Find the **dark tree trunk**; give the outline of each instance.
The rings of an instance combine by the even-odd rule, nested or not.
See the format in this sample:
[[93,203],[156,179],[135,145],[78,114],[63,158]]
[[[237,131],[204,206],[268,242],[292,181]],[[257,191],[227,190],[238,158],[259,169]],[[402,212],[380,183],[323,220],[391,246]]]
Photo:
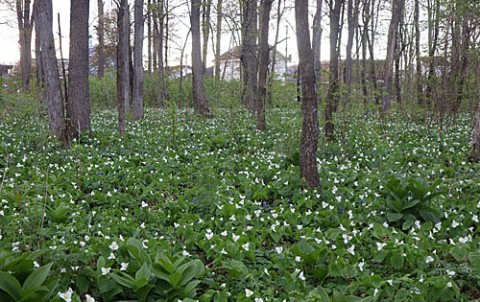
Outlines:
[[333,120],[333,114],[339,102],[340,97],[339,84],[339,71],[338,73],[339,53],[338,44],[340,32],[340,24],[341,20],[340,15],[342,8],[344,4],[344,0],[335,0],[334,5],[330,10],[330,60],[329,83],[329,88],[327,94],[325,114],[325,135],[329,141],[334,141],[334,130],[335,126]]
[[308,19],[308,2],[303,0],[295,0],[295,16],[297,32],[297,44],[299,56],[299,68],[301,80],[302,98],[302,132],[300,146],[300,175],[305,178],[310,187],[315,188],[320,185],[320,181],[317,166],[317,149],[319,129],[318,120],[318,104],[317,95],[315,89],[315,81],[314,58],[311,46]]
[[359,5],[359,0],[348,0],[347,16],[348,22],[348,34],[346,51],[345,68],[344,79],[347,90],[345,97],[345,101],[349,102],[350,95],[352,90],[352,76],[353,62],[352,51],[354,39],[354,35],[356,30],[358,26],[358,19],[359,11],[358,13]]
[[416,68],[416,72],[415,81],[416,85],[417,103],[422,106],[424,105],[425,101],[423,95],[422,67],[421,59],[420,46],[421,48],[420,41],[420,26],[419,22],[420,10],[420,5],[419,0],[415,0],[414,7],[414,16],[415,38],[415,46]]
[[266,123],[265,110],[267,95],[267,79],[268,73],[269,55],[270,51],[268,42],[269,36],[269,28],[270,14],[272,6],[273,0],[262,0],[261,7],[260,39],[259,60],[259,71],[258,88],[257,117],[257,126],[256,124],[258,130],[264,131],[266,127]]
[[435,85],[434,81],[435,77],[435,55],[437,51],[438,41],[440,26],[439,22],[440,18],[440,0],[434,0],[434,7],[427,7],[428,15],[428,36],[429,54],[428,52],[429,60],[429,66],[427,78],[426,95],[426,101],[428,106],[430,107],[432,102],[432,96]]
[[157,104],[160,106],[164,106],[166,102],[167,98],[165,80],[165,68],[164,64],[165,60],[164,49],[164,42],[166,38],[165,35],[165,23],[166,15],[164,5],[165,0],[160,0],[158,4],[158,29],[157,42],[158,48],[156,51],[158,56],[157,59],[158,64],[157,69],[158,67],[159,84],[157,96]]
[[312,46],[314,55],[315,65],[315,70],[317,81],[321,80],[320,79],[321,71],[321,64],[320,60],[321,50],[322,28],[321,21],[322,23],[322,10],[323,0],[316,0],[316,12],[314,17],[313,32],[313,37]]
[[101,78],[104,76],[105,70],[106,61],[105,50],[105,27],[104,4],[104,0],[98,0],[98,25],[97,30],[98,44],[97,53],[98,63],[97,61],[98,67],[98,77]]
[[16,0],[16,5],[17,21],[19,33],[20,57],[20,66],[22,78],[22,87],[24,91],[28,91],[30,88],[31,68],[32,60],[32,41],[33,19],[31,16],[30,8],[31,4],[31,0]]
[[[35,32],[36,32],[35,37],[35,55],[36,59],[35,63],[36,67],[36,71],[37,91],[40,93],[42,93],[45,87],[44,85],[45,83],[45,77],[44,73],[42,60],[41,45],[40,35],[38,33],[40,29],[37,23],[38,22],[34,22]],[[36,2],[34,2],[33,13],[32,18],[36,18],[37,12],[36,14],[37,6]]]
[[118,9],[117,25],[118,31],[117,56],[117,98],[118,120],[119,133],[123,135],[125,131],[125,122],[127,109],[129,106],[130,99],[129,70],[130,70],[129,63],[129,46],[128,41],[129,29],[128,6],[128,0],[121,0]]
[[250,112],[255,112],[256,108],[257,73],[258,71],[257,48],[257,0],[245,0],[243,4],[242,36],[243,42],[242,46],[241,61],[243,73],[243,78],[244,86],[242,98],[243,103]]
[[391,105],[391,98],[394,93],[393,86],[393,72],[395,53],[395,46],[397,38],[398,28],[402,18],[403,14],[403,9],[405,4],[405,0],[392,0],[392,15],[388,33],[387,50],[384,69],[384,79],[385,91],[382,100],[382,105],[381,110],[382,116],[388,111]]
[[144,17],[143,12],[144,0],[135,0],[134,15],[135,26],[134,33],[134,61],[133,65],[134,67],[133,78],[132,101],[132,119],[137,120],[142,119],[144,115],[143,88],[144,80],[143,57],[143,46],[144,24]]
[[68,85],[68,89],[67,116],[69,120],[69,126],[67,135],[72,138],[79,138],[84,132],[90,132],[90,115],[89,92],[89,25],[88,21],[89,11],[89,0],[71,0],[70,27],[70,39]]
[[220,72],[221,68],[220,64],[221,46],[222,28],[223,8],[223,0],[217,0],[217,14],[216,35],[216,43],[215,48],[216,46],[215,61],[215,69],[214,73],[216,81],[220,80]]
[[212,115],[208,106],[203,79],[203,65],[201,55],[200,19],[200,12],[201,0],[191,0],[191,14],[190,18],[192,37],[192,62],[193,84],[193,104],[195,112],[204,116],[211,117]]
[[36,33],[39,37],[41,53],[41,60],[43,63],[43,68],[45,75],[45,97],[48,110],[50,127],[56,137],[61,141],[66,143],[65,128],[66,130],[64,107],[61,91],[54,41],[52,25],[53,21],[52,0],[36,0],[35,3],[36,8],[35,12],[36,26]]
[[212,0],[204,0],[204,2],[202,8],[202,36],[203,40],[202,47],[203,71],[204,75],[205,74],[207,62],[208,44],[209,39],[210,35],[210,25],[211,19],[210,21],[211,10]]
[[478,68],[477,75],[477,79],[478,93],[479,93],[477,101],[477,107],[472,134],[471,150],[470,159],[471,161],[475,162],[479,162],[480,160],[480,65],[476,68]]

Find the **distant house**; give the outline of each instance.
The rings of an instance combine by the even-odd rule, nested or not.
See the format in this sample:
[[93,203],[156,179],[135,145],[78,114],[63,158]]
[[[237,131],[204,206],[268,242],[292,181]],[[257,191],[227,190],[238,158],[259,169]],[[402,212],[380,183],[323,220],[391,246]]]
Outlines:
[[168,66],[167,68],[167,72],[170,78],[175,79],[179,79],[179,78],[188,76],[192,74],[192,67],[188,65],[179,65],[175,66]]
[[0,64],[0,70],[1,78],[5,80],[9,78],[9,71],[15,66],[11,65],[8,65]]
[[[220,78],[227,80],[239,80],[241,77],[241,46],[237,46],[220,55]],[[283,79],[283,75],[288,71],[287,64],[291,61],[291,57],[288,58],[284,55],[276,50],[275,57],[276,62],[274,71],[277,79]],[[273,52],[270,52],[270,65],[274,56]]]

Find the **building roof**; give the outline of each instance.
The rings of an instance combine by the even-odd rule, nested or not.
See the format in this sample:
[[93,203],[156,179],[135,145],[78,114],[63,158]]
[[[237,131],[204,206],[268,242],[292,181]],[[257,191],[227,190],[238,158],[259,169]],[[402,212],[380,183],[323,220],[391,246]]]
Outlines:
[[[231,59],[238,60],[241,58],[241,52],[242,48],[241,46],[237,46],[232,48],[220,55],[220,61],[233,60]],[[277,49],[276,54],[276,60],[281,61],[286,59],[285,55],[280,52]],[[274,48],[270,46],[270,49]]]

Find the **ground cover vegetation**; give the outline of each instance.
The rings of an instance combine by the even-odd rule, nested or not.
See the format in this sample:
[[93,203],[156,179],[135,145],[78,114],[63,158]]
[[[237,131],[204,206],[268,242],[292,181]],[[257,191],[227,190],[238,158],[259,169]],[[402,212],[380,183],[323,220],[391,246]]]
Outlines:
[[461,113],[454,123],[440,129],[436,122],[406,111],[395,110],[381,121],[375,108],[343,108],[336,114],[337,139],[331,143],[321,139],[318,150],[321,188],[310,190],[299,176],[298,158],[301,118],[300,104],[293,102],[279,108],[268,107],[266,132],[256,131],[253,116],[229,98],[225,91],[210,120],[200,117],[172,102],[159,109],[147,109],[145,119],[127,124],[125,135],[120,137],[116,129],[116,113],[112,109],[97,110],[92,115],[92,137],[85,136],[65,150],[56,139],[49,137],[48,124],[40,108],[20,115],[4,112],[0,127],[0,301],[391,301],[470,301],[480,298],[479,212],[480,208],[479,165],[468,162],[472,118]]

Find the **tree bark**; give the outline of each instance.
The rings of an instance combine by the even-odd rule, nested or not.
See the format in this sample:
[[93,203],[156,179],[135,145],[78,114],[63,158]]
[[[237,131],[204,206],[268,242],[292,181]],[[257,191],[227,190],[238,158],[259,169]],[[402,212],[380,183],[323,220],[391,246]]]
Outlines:
[[52,25],[53,21],[52,0],[35,0],[36,10],[35,9],[36,28],[36,33],[39,37],[41,53],[41,59],[43,63],[43,68],[45,76],[45,97],[48,110],[50,127],[56,137],[61,141],[65,143],[66,141],[65,131],[66,127],[65,122],[64,106],[61,92],[57,61],[56,57]]
[[315,71],[318,82],[320,80],[321,72],[321,63],[320,59],[321,53],[322,26],[321,21],[322,23],[322,10],[323,0],[316,0],[316,12],[314,17],[313,26],[313,37],[312,46],[314,55],[315,65]]
[[243,5],[242,36],[242,46],[241,61],[243,73],[243,79],[244,85],[242,97],[243,103],[250,112],[255,112],[257,100],[256,101],[257,81],[258,66],[257,53],[257,38],[258,34],[257,29],[257,0],[244,0]]
[[144,17],[143,12],[144,0],[135,0],[134,15],[135,26],[134,33],[134,69],[133,78],[132,101],[132,119],[137,120],[142,119],[144,115],[143,88],[144,80],[143,57],[143,47],[144,25]]
[[223,0],[217,0],[217,14],[216,35],[216,43],[215,48],[216,46],[215,67],[215,71],[214,73],[216,81],[220,80],[220,72],[221,68],[220,64],[221,46],[222,28],[223,10]]
[[264,131],[266,127],[266,119],[265,115],[267,94],[267,80],[268,72],[269,56],[270,50],[268,42],[269,38],[269,28],[270,14],[272,6],[273,0],[262,0],[261,5],[260,39],[259,60],[258,92],[257,113],[257,130]]
[[118,7],[118,13],[117,22],[118,32],[117,55],[117,98],[118,120],[119,133],[123,135],[125,131],[125,121],[127,109],[129,106],[130,99],[129,64],[129,50],[128,37],[129,33],[128,0],[121,0]]
[[98,63],[97,61],[98,67],[98,77],[101,78],[104,76],[105,70],[106,61],[105,50],[105,25],[104,4],[104,0],[98,0],[98,25],[97,30],[98,44],[97,53]]
[[89,11],[89,0],[71,0],[70,23],[70,39],[69,62],[68,89],[67,116],[69,120],[69,126],[67,135],[72,138],[79,138],[84,132],[90,132],[90,115],[89,92],[89,25],[88,21]]
[[335,126],[333,120],[333,114],[339,102],[340,97],[339,84],[339,74],[338,70],[339,60],[339,53],[338,44],[340,32],[340,24],[341,20],[340,15],[342,8],[344,4],[344,0],[335,0],[330,10],[330,60],[329,83],[329,88],[327,94],[325,114],[325,133],[327,140],[332,141],[334,140],[334,132]]
[[192,37],[192,61],[193,91],[193,104],[195,112],[204,116],[211,117],[212,115],[208,106],[203,79],[203,65],[201,55],[200,19],[200,10],[201,0],[191,0],[191,14],[190,18]]
[[398,28],[402,18],[403,14],[403,9],[405,4],[405,0],[392,0],[392,15],[388,33],[387,50],[384,69],[384,78],[385,92],[382,99],[382,105],[381,110],[382,116],[388,111],[391,105],[391,98],[394,92],[393,87],[393,72],[395,52],[395,46],[397,38]]
[[479,94],[477,98],[477,109],[474,121],[475,121],[474,126],[472,132],[472,139],[471,148],[470,161],[475,162],[479,162],[480,160],[480,64],[477,68],[477,80],[478,92]]
[[202,36],[203,40],[202,47],[203,72],[205,74],[207,62],[208,47],[208,43],[210,35],[210,24],[211,20],[210,20],[212,0],[204,0],[204,2],[202,8]]
[[354,35],[356,30],[358,26],[358,19],[359,11],[358,13],[359,4],[359,0],[348,0],[347,16],[348,22],[348,33],[346,51],[345,68],[344,79],[347,90],[345,97],[345,103],[349,102],[350,97],[352,89],[352,76],[353,62],[352,51],[354,39]]
[[30,89],[31,67],[32,63],[32,41],[33,19],[30,12],[31,0],[16,0],[16,5],[17,21],[19,33],[20,57],[20,66],[22,78],[22,89],[25,91],[29,91]]
[[295,0],[295,16],[297,32],[297,44],[299,56],[299,68],[301,80],[302,98],[302,130],[300,146],[300,175],[305,178],[310,188],[315,188],[320,185],[320,181],[317,166],[317,150],[319,129],[318,120],[318,104],[317,95],[315,89],[315,81],[314,58],[311,46],[308,19],[308,2],[303,0]]
[[415,41],[415,46],[416,68],[416,72],[415,81],[416,85],[417,103],[421,106],[425,105],[425,101],[423,95],[423,84],[421,56],[420,49],[421,45],[420,44],[420,26],[419,21],[420,17],[420,5],[419,0],[415,0],[414,5],[414,19]]

